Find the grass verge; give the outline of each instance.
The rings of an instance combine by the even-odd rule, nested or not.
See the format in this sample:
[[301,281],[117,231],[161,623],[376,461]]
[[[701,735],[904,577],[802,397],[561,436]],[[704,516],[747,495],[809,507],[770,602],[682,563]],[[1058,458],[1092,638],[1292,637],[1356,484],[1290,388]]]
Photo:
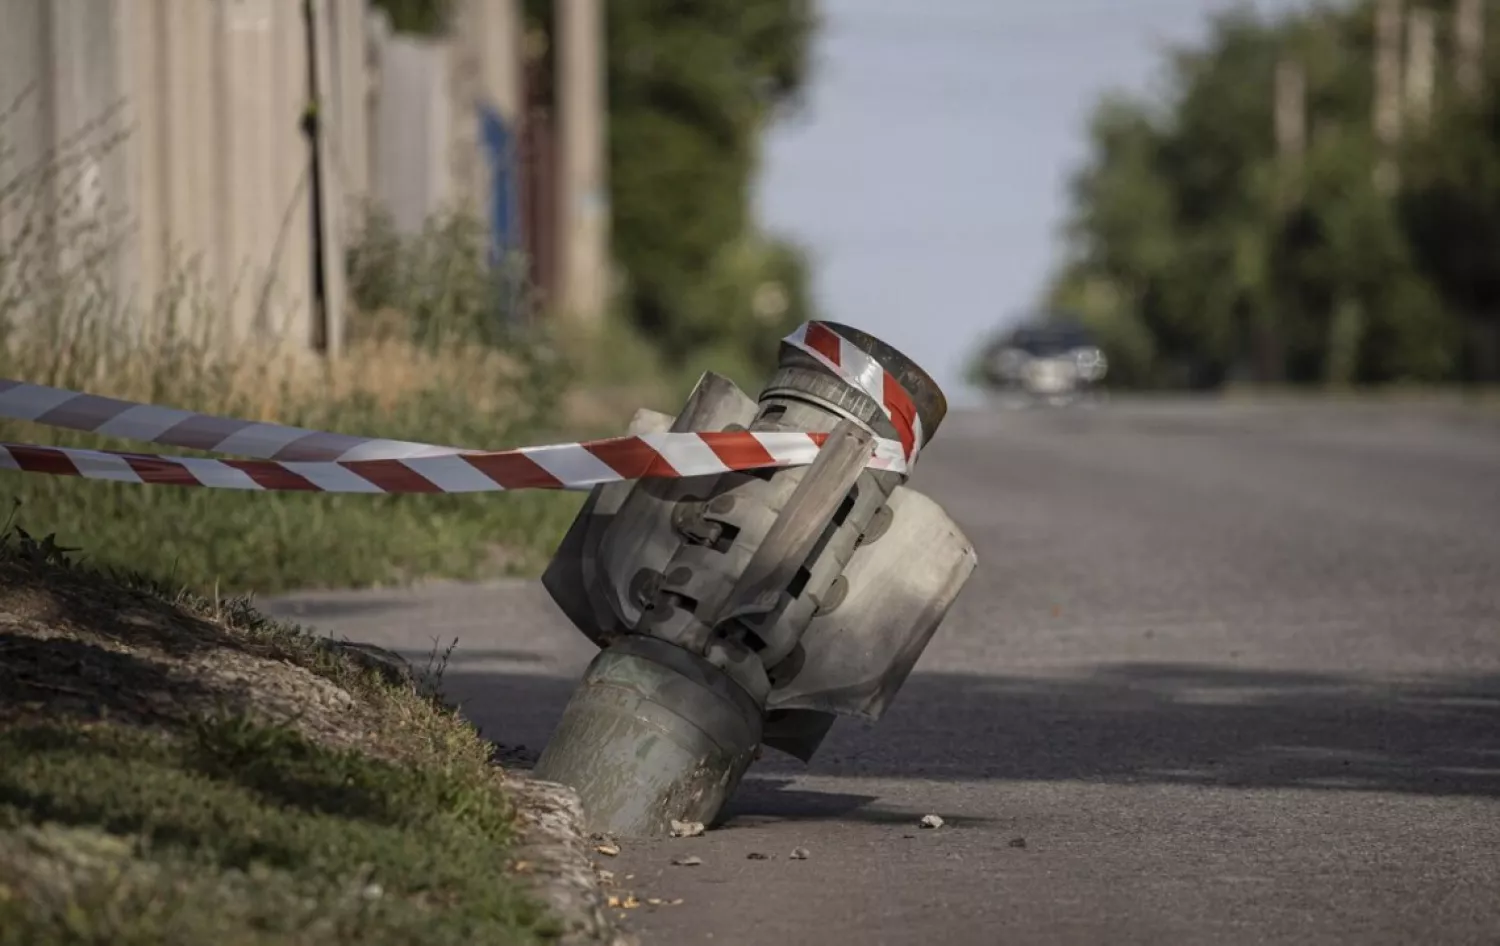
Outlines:
[[[306,586],[352,587],[394,583],[429,576],[469,578],[533,572],[549,555],[579,505],[578,496],[536,491],[460,496],[393,496],[248,493],[107,483],[9,472],[1,492],[19,502],[20,523],[45,523],[69,544],[86,547],[97,565],[140,569],[209,594],[213,590],[274,592]],[[108,359],[51,367],[26,349],[0,356],[0,376],[258,421],[270,421],[345,433],[494,449],[530,443],[556,429],[548,405],[527,400],[532,382],[500,352],[480,346],[454,344],[432,349],[386,340],[360,343],[336,366],[309,365],[269,354],[258,360],[215,361],[203,350],[168,345]],[[153,447],[17,423],[2,423],[0,439],[139,451]]]
[[214,601],[68,562],[52,543],[12,532],[0,546],[0,945],[104,944],[447,944],[544,942],[558,933],[552,920],[525,896],[509,861],[515,813],[478,734],[423,689],[293,628],[267,621],[242,601]]

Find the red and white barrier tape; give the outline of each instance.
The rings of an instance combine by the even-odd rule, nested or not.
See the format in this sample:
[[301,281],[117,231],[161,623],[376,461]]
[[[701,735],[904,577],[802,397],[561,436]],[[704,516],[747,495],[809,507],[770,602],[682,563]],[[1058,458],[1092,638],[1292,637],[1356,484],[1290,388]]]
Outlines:
[[110,398],[0,378],[0,417],[156,444],[269,460],[298,461],[341,461],[371,459],[393,459],[461,453],[463,448],[343,435],[269,423],[259,423]]
[[[539,489],[587,490],[597,485],[631,479],[715,475],[733,471],[810,465],[828,435],[794,432],[707,432],[654,434],[490,452],[470,452],[402,458],[331,461],[222,460],[0,443],[0,469],[144,484],[191,486],[225,489],[351,493],[460,493]],[[870,467],[901,472],[907,465],[899,442],[877,440]]]
[[[827,435],[796,432],[729,432],[665,433],[493,451],[343,435],[207,415],[0,379],[0,417],[105,435],[253,458],[246,460],[204,459],[7,443],[0,445],[0,469],[135,483],[177,485],[225,489],[359,493],[466,493],[536,488],[578,490],[627,479],[700,476],[760,468],[780,468],[811,464]],[[895,426],[901,441],[876,440],[870,466],[904,473],[921,445],[921,426],[909,396],[883,367],[821,323],[807,323],[786,339],[877,401]]]
[[913,463],[924,441],[922,425],[913,400],[892,374],[873,357],[823,323],[808,321],[784,340],[815,358],[823,365],[857,389],[866,393],[879,405],[898,433],[906,458]]

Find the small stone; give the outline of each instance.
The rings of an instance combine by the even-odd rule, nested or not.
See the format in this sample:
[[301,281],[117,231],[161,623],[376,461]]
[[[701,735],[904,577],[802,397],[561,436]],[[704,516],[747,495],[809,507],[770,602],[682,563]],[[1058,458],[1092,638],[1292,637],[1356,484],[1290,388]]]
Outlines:
[[790,858],[794,860],[805,860],[809,858],[810,852],[805,848],[798,847],[793,850],[790,855]]
[[1013,848],[1024,849],[1028,846],[1025,837],[1014,837],[1009,842],[1009,846]]
[[703,862],[701,858],[697,856],[686,856],[688,857],[674,858],[671,863],[675,866],[693,867],[700,866]]
[[613,857],[619,855],[621,850],[619,846],[607,843],[596,846],[596,851],[601,854],[606,856]]
[[652,906],[659,906],[664,904],[664,901],[660,898],[650,897],[652,898],[647,898],[646,903]]
[[747,859],[752,860],[766,860],[769,858],[766,854],[758,852],[752,852],[747,855]]
[[934,829],[942,827],[945,823],[943,819],[939,816],[934,814],[929,814],[922,817],[919,824],[921,828],[928,829]]
[[689,838],[702,836],[705,832],[705,826],[700,822],[686,822],[674,820],[671,823],[671,836],[675,838]]
[[613,885],[615,882],[615,875],[613,871],[599,869],[597,872],[600,883],[605,886]]
[[668,904],[673,906],[682,905],[684,902],[683,898],[676,898],[668,902]]

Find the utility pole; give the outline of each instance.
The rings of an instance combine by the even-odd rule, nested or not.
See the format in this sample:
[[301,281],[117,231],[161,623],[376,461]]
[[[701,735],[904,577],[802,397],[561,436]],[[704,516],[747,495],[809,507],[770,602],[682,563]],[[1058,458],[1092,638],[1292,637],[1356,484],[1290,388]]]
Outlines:
[[[1302,199],[1302,169],[1307,143],[1307,81],[1304,65],[1292,55],[1277,62],[1273,80],[1273,128],[1278,158],[1276,189],[1276,211],[1284,220],[1295,212]],[[1263,383],[1276,383],[1284,378],[1285,353],[1282,333],[1278,318],[1270,310],[1262,309],[1243,326],[1251,349],[1256,381]]]
[[1405,79],[1405,113],[1414,128],[1424,130],[1429,126],[1432,114],[1435,84],[1436,20],[1434,12],[1426,8],[1414,8],[1407,14],[1407,53]]
[[1301,165],[1306,147],[1307,127],[1306,104],[1306,75],[1302,64],[1292,57],[1279,61],[1275,72],[1274,107],[1274,131],[1282,172],[1282,198],[1284,208],[1294,202]]
[[1456,83],[1464,96],[1472,100],[1481,94],[1483,85],[1483,53],[1485,26],[1484,0],[1457,0],[1453,21]]
[[562,316],[591,323],[602,317],[607,302],[609,280],[606,121],[606,94],[604,72],[604,0],[556,0],[557,94],[560,148],[558,254],[560,275],[556,304]]
[[1374,172],[1375,186],[1385,193],[1393,192],[1399,181],[1395,152],[1399,144],[1402,130],[1401,65],[1402,0],[1378,0],[1375,15],[1374,97],[1372,123],[1380,152]]

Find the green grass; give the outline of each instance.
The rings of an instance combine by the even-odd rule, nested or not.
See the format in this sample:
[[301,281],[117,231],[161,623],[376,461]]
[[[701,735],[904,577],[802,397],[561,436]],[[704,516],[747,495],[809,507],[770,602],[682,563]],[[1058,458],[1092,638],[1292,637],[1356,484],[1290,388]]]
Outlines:
[[[407,944],[534,943],[556,938],[557,926],[522,890],[509,859],[514,814],[484,743],[470,726],[415,685],[394,683],[294,628],[269,622],[240,601],[212,602],[138,578],[112,576],[68,563],[46,544],[22,539],[0,550],[0,944],[19,946],[190,944]],[[301,709],[291,717],[279,715],[277,695],[295,697]],[[330,683],[350,701],[318,708]],[[254,677],[244,689],[226,681]]]
[[[577,496],[533,491],[462,496],[403,496],[260,494],[170,487],[146,487],[6,472],[0,494],[19,501],[19,523],[45,523],[66,544],[88,548],[95,563],[140,569],[200,589],[278,591],[303,586],[363,586],[429,576],[462,577],[534,572],[550,553],[579,505]],[[548,429],[504,405],[486,406],[484,393],[518,397],[480,378],[443,379],[385,405],[366,395],[343,395],[317,383],[266,411],[234,396],[232,387],[203,386],[146,399],[175,406],[356,434],[488,448],[519,446],[547,433]],[[28,424],[0,423],[0,437],[6,440],[177,453],[181,451],[49,430]],[[50,378],[26,365],[0,363],[0,375],[127,397],[146,392],[113,382],[79,384],[76,377]]]

